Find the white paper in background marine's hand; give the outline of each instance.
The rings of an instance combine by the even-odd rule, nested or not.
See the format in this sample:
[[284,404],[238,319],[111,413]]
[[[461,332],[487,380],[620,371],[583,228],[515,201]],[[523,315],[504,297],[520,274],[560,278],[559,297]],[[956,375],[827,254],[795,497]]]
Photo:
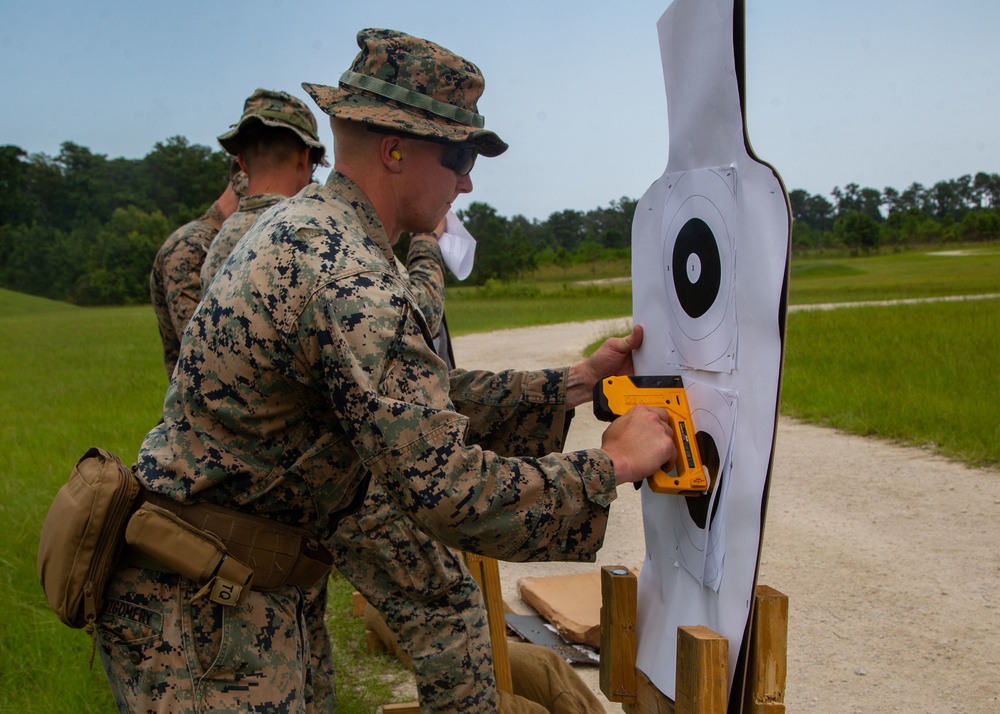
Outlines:
[[445,264],[458,280],[465,280],[472,272],[475,254],[476,241],[453,211],[449,211],[446,217],[444,231],[438,242]]

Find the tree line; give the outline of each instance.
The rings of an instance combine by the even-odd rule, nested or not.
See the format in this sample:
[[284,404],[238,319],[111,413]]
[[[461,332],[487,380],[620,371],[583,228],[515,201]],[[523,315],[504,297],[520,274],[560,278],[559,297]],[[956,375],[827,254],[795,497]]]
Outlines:
[[17,146],[0,146],[0,287],[79,304],[131,304],[149,302],[149,274],[156,251],[172,230],[202,214],[222,191],[228,179],[229,157],[223,152],[188,143],[183,137],[174,137],[158,144],[142,159],[109,158],[71,142],[64,142],[55,158],[41,153],[29,155]]
[[[69,141],[62,144],[58,155],[29,154],[15,145],[0,146],[0,287],[83,305],[139,304],[149,301],[148,276],[157,249],[174,229],[204,212],[221,192],[228,177],[228,155],[174,136],[158,144],[142,159],[108,158]],[[930,242],[995,240],[1000,233],[1000,175],[981,173],[925,187],[915,183],[904,191],[866,189],[854,184],[832,190],[831,199],[797,189],[789,193],[794,220],[793,250],[847,249],[857,253]],[[542,265],[568,266],[629,257],[635,199],[623,197],[591,211],[562,210],[541,221],[517,215],[507,219],[486,203],[474,202],[459,215],[477,241],[476,267],[466,284],[481,285],[490,280],[520,280]],[[405,252],[406,240],[397,247]]]
[[974,242],[993,241],[1000,237],[1000,175],[980,172],[974,175],[965,175],[956,179],[939,181],[929,188],[915,182],[901,192],[889,186],[880,190],[851,183],[843,188],[835,187],[831,193],[832,200],[820,195],[811,195],[800,188],[789,193],[793,222],[793,251],[847,249],[856,254],[876,252],[883,248],[898,249],[919,245],[946,242]]

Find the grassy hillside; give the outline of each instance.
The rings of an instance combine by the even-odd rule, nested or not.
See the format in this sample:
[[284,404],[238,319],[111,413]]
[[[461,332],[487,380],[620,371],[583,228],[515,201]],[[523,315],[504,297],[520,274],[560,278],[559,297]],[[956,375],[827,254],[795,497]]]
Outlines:
[[[75,713],[116,711],[100,663],[88,668],[92,645],[85,633],[64,627],[49,610],[36,578],[35,561],[40,527],[56,490],[64,483],[75,461],[93,444],[109,449],[130,463],[147,431],[159,420],[166,380],[154,315],[149,307],[84,309],[0,289],[0,485],[0,554],[4,584],[0,591],[0,644],[0,712]],[[365,652],[362,620],[349,617],[351,585],[337,578],[332,581],[330,613],[339,619],[334,647],[342,673],[339,712],[363,714],[390,700],[390,683],[403,673],[399,666]]]

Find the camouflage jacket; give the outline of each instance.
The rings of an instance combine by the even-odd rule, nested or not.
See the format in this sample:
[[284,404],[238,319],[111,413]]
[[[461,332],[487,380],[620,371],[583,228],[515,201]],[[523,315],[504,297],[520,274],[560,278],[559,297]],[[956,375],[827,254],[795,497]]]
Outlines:
[[488,447],[505,441],[513,446],[536,431],[558,429],[565,416],[566,369],[499,373],[448,371],[429,345],[429,331],[412,292],[394,267],[389,239],[372,206],[357,186],[335,171],[325,187],[313,184],[265,214],[245,236],[208,289],[185,334],[176,374],[167,391],[162,422],[149,433],[139,453],[137,473],[147,487],[181,500],[203,499],[309,528],[322,538],[329,534],[331,517],[351,500],[370,473],[427,534],[458,548],[508,560],[549,559],[593,560],[603,539],[610,502],[615,496],[613,465],[604,451],[590,450],[532,458],[504,458]]
[[205,214],[174,231],[165,241],[156,254],[150,276],[150,293],[152,305],[157,318],[163,348],[164,364],[169,379],[176,364],[181,336],[202,295],[200,272],[208,248],[224,221],[222,211],[216,201]]
[[203,290],[207,288],[236,245],[264,211],[287,197],[282,194],[256,194],[240,198],[238,208],[223,224],[209,247],[201,268],[200,278]]
[[403,279],[407,281],[421,311],[431,334],[436,334],[440,327],[444,311],[444,300],[445,284],[444,265],[440,249],[436,240],[425,235],[418,235],[411,238],[405,268],[398,261],[395,263]]

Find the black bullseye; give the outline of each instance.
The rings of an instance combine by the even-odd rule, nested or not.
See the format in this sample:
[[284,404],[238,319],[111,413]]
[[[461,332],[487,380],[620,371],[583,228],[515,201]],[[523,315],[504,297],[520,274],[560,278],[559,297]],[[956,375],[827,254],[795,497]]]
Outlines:
[[692,519],[699,528],[703,530],[711,525],[714,521],[721,499],[717,498],[712,506],[711,515],[708,510],[714,492],[721,487],[720,476],[722,472],[720,455],[716,444],[711,435],[706,432],[697,432],[696,438],[703,463],[709,472],[709,490],[703,495],[685,498],[684,502]]
[[699,318],[707,312],[715,302],[719,294],[721,283],[721,261],[719,249],[714,235],[710,227],[702,219],[690,218],[678,233],[675,241],[672,255],[673,277],[674,288],[680,305],[691,318]]

